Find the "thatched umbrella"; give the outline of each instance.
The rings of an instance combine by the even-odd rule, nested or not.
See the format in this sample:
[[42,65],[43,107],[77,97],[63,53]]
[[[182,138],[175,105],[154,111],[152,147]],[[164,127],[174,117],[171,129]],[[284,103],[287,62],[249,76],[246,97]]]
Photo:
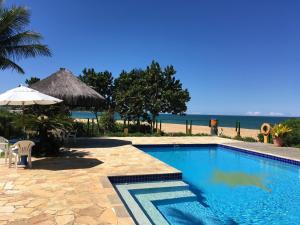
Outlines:
[[69,71],[63,68],[48,77],[33,84],[31,88],[41,92],[48,95],[64,100],[64,104],[71,106],[80,106],[85,107],[98,106],[103,103],[104,97],[91,88],[81,81],[76,77]]

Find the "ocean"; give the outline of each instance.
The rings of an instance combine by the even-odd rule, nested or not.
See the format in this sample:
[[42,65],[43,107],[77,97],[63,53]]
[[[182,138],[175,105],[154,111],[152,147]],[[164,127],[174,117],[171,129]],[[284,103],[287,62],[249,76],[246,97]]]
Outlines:
[[[217,119],[219,123],[219,126],[226,127],[235,127],[238,120],[240,122],[241,128],[254,129],[259,129],[263,122],[264,123],[276,124],[289,119],[295,119],[295,117],[285,117],[263,116],[251,116],[229,115],[205,115],[189,114],[182,116],[175,115],[169,114],[160,114],[157,119],[163,123],[185,124],[187,120],[189,124],[191,120],[193,125],[199,125],[208,126],[211,118]],[[92,112],[82,111],[72,111],[72,117],[75,118],[86,119],[90,118],[91,119],[96,117]],[[115,114],[115,119],[120,119],[120,116],[117,114]]]

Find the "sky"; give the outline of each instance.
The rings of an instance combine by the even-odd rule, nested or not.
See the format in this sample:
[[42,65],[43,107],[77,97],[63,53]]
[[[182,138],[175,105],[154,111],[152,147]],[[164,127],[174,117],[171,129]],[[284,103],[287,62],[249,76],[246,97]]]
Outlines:
[[25,76],[9,70],[0,71],[0,93],[24,83],[25,79],[34,76],[44,78],[55,72],[61,67],[67,68],[78,76],[85,67],[99,71],[110,70],[116,78],[122,70],[130,70],[134,68],[144,68],[154,60],[158,61],[162,66],[173,65],[177,72],[176,76],[190,92],[191,100],[188,104],[188,113],[201,114],[300,116],[300,1],[296,0],[144,0],[55,0],[48,1],[29,0],[6,0],[5,6],[16,5],[28,6],[32,14],[31,23],[28,29],[40,32],[44,37],[43,43],[48,44],[53,54],[52,58],[42,57],[17,61],[25,69]]

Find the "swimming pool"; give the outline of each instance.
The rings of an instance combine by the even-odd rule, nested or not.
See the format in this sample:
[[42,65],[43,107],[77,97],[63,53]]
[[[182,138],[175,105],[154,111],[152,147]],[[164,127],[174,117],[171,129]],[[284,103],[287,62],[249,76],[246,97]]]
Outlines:
[[[170,146],[164,147],[160,146],[138,147],[142,150],[160,160],[182,171],[183,175],[183,181],[189,185],[189,189],[196,197],[156,199],[151,202],[169,224],[176,224],[266,224],[295,225],[300,223],[300,166],[249,154],[215,145],[206,145],[204,146],[186,146],[182,147],[174,146]],[[147,193],[151,193],[151,191],[143,190]]]

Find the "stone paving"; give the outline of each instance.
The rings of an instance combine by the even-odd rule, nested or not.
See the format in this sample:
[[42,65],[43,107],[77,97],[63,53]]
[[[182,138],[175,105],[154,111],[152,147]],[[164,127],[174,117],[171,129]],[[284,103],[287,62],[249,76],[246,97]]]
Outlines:
[[253,143],[240,142],[236,142],[234,143],[229,143],[226,145],[231,145],[231,146],[245,149],[250,150],[256,152],[264,153],[270,155],[276,156],[293,160],[300,161],[300,150],[299,148],[283,147],[275,147],[275,146],[271,144]]
[[[108,179],[108,176],[123,175],[174,173],[179,171],[135,148],[132,144],[176,144],[207,143],[224,143],[230,145],[241,145],[241,142],[214,137],[131,137],[126,138],[100,138],[79,140],[75,147],[65,152],[61,157],[51,158],[33,158],[33,169],[9,168],[3,164],[4,160],[0,158],[0,225],[28,225],[37,224],[41,225],[86,224],[134,224],[131,218]],[[291,157],[298,152],[294,149],[282,150],[285,156],[289,152],[293,153]],[[257,151],[264,151],[260,144]],[[270,152],[273,146],[268,146]]]

